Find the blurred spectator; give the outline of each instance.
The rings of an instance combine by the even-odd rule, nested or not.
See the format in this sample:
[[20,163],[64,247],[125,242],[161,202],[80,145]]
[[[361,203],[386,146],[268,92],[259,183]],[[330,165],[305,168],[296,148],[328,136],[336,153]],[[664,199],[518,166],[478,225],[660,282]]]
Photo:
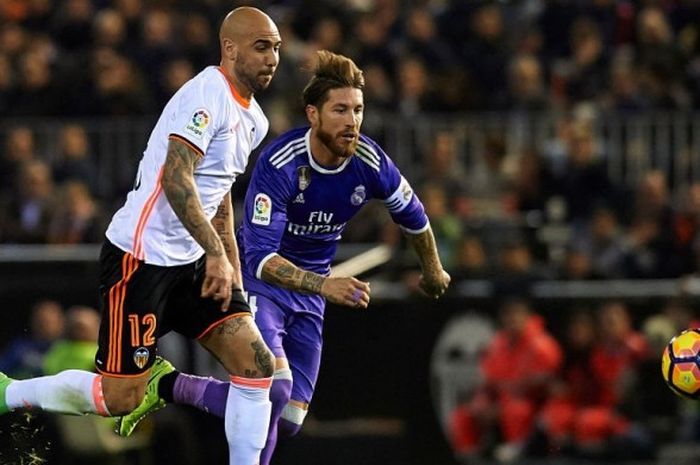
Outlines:
[[18,85],[10,101],[9,114],[13,116],[29,116],[33,115],[58,116],[62,107],[66,102],[62,93],[58,91],[49,60],[45,54],[29,51],[22,54],[19,60],[19,65],[17,81]]
[[530,294],[532,284],[537,281],[549,277],[548,271],[535,261],[529,246],[527,242],[521,239],[508,239],[502,243],[498,252],[498,266],[496,270],[494,281],[495,288],[494,295],[501,296],[515,296],[524,297]]
[[158,91],[158,105],[164,107],[177,90],[195,75],[195,70],[191,62],[184,58],[175,58],[165,64],[164,69]]
[[512,187],[515,197],[517,208],[521,213],[535,213],[541,222],[546,209],[546,204],[554,189],[551,171],[545,160],[536,149],[531,147],[525,149],[516,160],[517,166],[513,174]]
[[56,205],[53,210],[48,228],[47,242],[53,244],[69,244],[90,243],[97,244],[102,242],[106,228],[108,222],[99,206],[90,193],[84,182],[72,180],[66,182],[59,187]]
[[25,163],[35,159],[36,154],[34,133],[28,126],[14,126],[9,128],[5,134],[4,144],[0,161],[0,192],[4,197],[17,190],[20,186],[16,184],[18,180],[21,166]]
[[122,15],[117,11],[113,9],[101,9],[95,16],[93,24],[93,28],[94,44],[99,47],[107,47],[124,52],[123,48],[125,43],[126,35],[126,24]]
[[454,215],[453,211],[449,206],[447,192],[443,185],[435,183],[427,183],[420,188],[421,192],[419,196],[424,205],[426,214],[430,219],[431,226],[434,233],[440,257],[444,265],[447,269],[451,268],[455,261],[456,250],[459,240],[462,236],[463,229],[459,218]]
[[89,47],[92,42],[93,22],[94,9],[91,0],[66,0],[59,8],[55,16],[53,26],[54,36],[59,46],[66,50],[71,52],[82,51]]
[[211,40],[217,33],[204,15],[195,13],[186,14],[184,21],[184,54],[193,69],[202,69],[207,66],[217,63],[217,58],[212,52]]
[[639,71],[634,63],[629,53],[620,52],[613,60],[610,70],[610,89],[602,98],[603,107],[609,110],[625,112],[633,112],[643,110],[648,106],[648,102],[641,90],[640,84]]
[[624,278],[623,260],[625,252],[624,235],[615,212],[609,208],[601,207],[595,210],[590,221],[584,229],[577,231],[571,243],[576,245],[590,255],[592,274],[599,277],[611,279],[618,278]]
[[663,11],[658,6],[647,6],[639,11],[637,18],[637,58],[642,74],[642,84],[643,92],[648,98],[653,109],[667,110],[685,107],[688,102],[688,97],[679,85],[679,70],[682,65],[679,52],[674,42],[673,31]]
[[11,62],[6,54],[0,52],[0,111],[4,114],[8,113],[10,108],[10,100],[12,96],[14,81],[14,74]]
[[0,208],[0,235],[4,242],[17,243],[42,243],[46,242],[50,217],[52,211],[54,190],[52,176],[49,166],[45,162],[38,160],[31,160],[22,164],[18,173],[15,183],[17,190],[16,194],[1,199]]
[[589,18],[580,18],[575,21],[572,27],[570,40],[572,52],[571,59],[568,64],[566,83],[567,94],[571,101],[592,100],[603,90],[607,87],[608,76],[607,67],[607,58],[604,54],[604,48],[599,26]]
[[476,235],[469,235],[462,238],[457,247],[455,257],[455,263],[449,270],[453,280],[456,281],[467,279],[487,279],[492,278],[493,274],[487,254],[483,243]]
[[79,181],[90,187],[91,192],[97,192],[97,170],[88,139],[88,136],[84,127],[78,124],[66,124],[61,130],[59,137],[59,151],[57,160],[54,164],[53,169],[54,177],[57,183],[62,183],[70,180],[75,181]]
[[434,91],[431,86],[431,81],[429,73],[424,62],[418,57],[407,56],[400,59],[397,66],[397,81],[396,110],[403,116],[410,117],[433,110],[437,100]]
[[507,94],[501,98],[500,109],[511,111],[537,112],[547,110],[549,106],[549,101],[544,82],[543,71],[539,62],[534,56],[525,54],[516,55],[510,60],[508,72],[508,81]]
[[482,156],[472,161],[472,165],[466,176],[466,183],[468,190],[470,209],[470,217],[480,218],[501,219],[513,215],[516,207],[515,198],[511,191],[510,180],[505,169],[506,147],[504,134],[498,132],[486,136],[484,143],[484,151]]
[[682,196],[679,207],[674,219],[674,233],[681,262],[681,266],[683,274],[691,273],[696,270],[695,262],[693,257],[695,252],[700,245],[699,241],[700,237],[700,183],[692,183],[686,191],[682,192]]
[[553,380],[562,360],[562,354],[558,343],[546,330],[543,319],[532,311],[528,302],[523,300],[509,300],[502,305],[500,311],[501,327],[485,350],[480,364],[483,375],[483,384],[478,388],[472,399],[456,408],[450,419],[450,436],[453,449],[463,459],[476,458],[490,449],[489,439],[494,437],[492,433],[496,430],[503,442],[493,451],[497,458],[503,461],[511,461],[520,455],[526,440],[532,433],[534,421],[546,396],[548,384]]
[[609,178],[590,123],[579,121],[573,126],[567,149],[568,157],[565,171],[557,176],[557,192],[561,193],[566,201],[568,218],[576,226],[581,227],[590,217],[594,208],[601,206],[616,206],[620,201]]
[[[124,56],[109,48],[101,48],[94,53],[92,70],[93,88],[87,98],[90,105],[89,112],[93,114],[108,116],[119,116],[148,114],[153,111],[154,105],[151,93],[144,83],[139,72],[131,61]],[[152,75],[151,79],[158,79]]]
[[471,37],[460,44],[461,54],[461,61],[468,70],[478,90],[479,99],[478,108],[483,109],[491,108],[499,93],[506,86],[507,48],[502,11],[500,5],[496,3],[486,3],[475,10],[471,16],[469,23]]
[[468,187],[468,180],[460,152],[460,145],[456,135],[453,131],[445,130],[437,130],[422,150],[423,168],[420,175],[417,179],[417,185],[432,183],[443,186],[448,197],[448,206],[451,211],[462,217],[467,215],[469,201],[466,195]]
[[626,304],[620,301],[608,301],[601,305],[598,316],[598,329],[600,338],[593,348],[591,362],[596,378],[602,386],[599,402],[604,405],[621,405],[624,401],[629,400],[636,385],[635,368],[650,355],[648,343],[642,334],[634,329],[631,317]]
[[394,98],[394,87],[384,67],[377,63],[368,63],[363,70],[366,85],[363,93],[365,102],[367,109],[365,115],[365,125],[368,117],[371,118],[373,113],[380,111],[386,111],[392,109],[395,103]]
[[592,257],[588,253],[583,247],[572,245],[567,249],[564,261],[564,266],[559,276],[559,279],[566,280],[589,280],[598,278],[593,271]]
[[94,308],[83,306],[72,306],[65,313],[65,330],[61,338],[55,341],[45,355],[43,363],[43,371],[45,375],[53,375],[68,369],[77,369],[91,371],[95,370],[94,359],[97,348],[97,344],[100,321],[100,315]]
[[402,49],[403,54],[419,57],[425,63],[429,63],[436,73],[440,73],[446,70],[449,66],[454,66],[455,58],[449,47],[438,34],[434,17],[426,7],[420,6],[415,6],[408,11],[404,21],[404,35]]
[[62,335],[64,328],[64,317],[63,310],[60,304],[52,300],[43,300],[36,303],[31,311],[28,335],[21,336],[10,342],[0,358],[0,371],[14,378],[24,379],[42,375],[44,356],[54,342]]
[[[588,311],[582,310],[573,313],[567,325],[565,349],[565,359],[560,379],[552,385],[550,398],[543,409],[540,424],[547,437],[545,451],[560,451],[582,457],[610,460],[650,458],[651,449],[648,435],[621,413],[620,408],[624,405],[622,395],[634,395],[630,392],[618,391],[620,384],[636,370],[644,356],[642,352],[630,357],[625,344],[629,343],[630,351],[644,351],[644,341],[635,333],[631,333],[629,326],[624,320],[626,310],[615,303],[608,303],[603,308],[598,327]],[[613,366],[603,366],[603,360],[611,362]],[[620,393],[611,397],[611,390]],[[630,337],[630,341],[625,340],[626,335]],[[606,370],[611,376],[604,376]],[[598,341],[597,334],[602,336]],[[609,324],[611,328],[603,328]]]
[[328,50],[338,54],[342,48],[343,40],[343,28],[341,22],[337,19],[331,16],[326,16],[318,20],[314,25],[311,32],[310,42],[311,47],[320,50]]

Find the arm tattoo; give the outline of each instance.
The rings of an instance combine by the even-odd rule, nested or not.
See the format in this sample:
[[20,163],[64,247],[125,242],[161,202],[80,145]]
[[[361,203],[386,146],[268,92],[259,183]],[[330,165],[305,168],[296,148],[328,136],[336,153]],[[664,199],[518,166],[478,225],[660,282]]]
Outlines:
[[318,295],[325,280],[323,276],[313,272],[304,270],[299,268],[281,256],[275,255],[264,264],[262,271],[262,276],[263,280],[272,284],[289,289]]
[[228,209],[225,204],[225,199],[219,206],[215,215],[211,222],[218,235],[222,241],[225,250],[228,256],[232,253],[232,245],[230,241],[231,233],[227,223],[228,223],[230,215],[228,213]]
[[240,270],[240,260],[238,247],[234,231],[234,214],[230,191],[224,197],[218,208],[216,213],[211,222],[223,245],[226,254],[234,270],[234,286],[242,287],[242,278]]
[[199,198],[194,179],[194,169],[199,160],[198,154],[184,144],[177,141],[169,141],[167,157],[163,169],[161,183],[167,199],[178,218],[192,236],[207,254],[220,255],[224,253],[222,244],[214,228],[205,215]]
[[424,274],[434,274],[439,272],[442,268],[441,263],[437,249],[436,242],[431,227],[428,227],[427,231],[417,234],[405,234],[408,240],[418,257]]

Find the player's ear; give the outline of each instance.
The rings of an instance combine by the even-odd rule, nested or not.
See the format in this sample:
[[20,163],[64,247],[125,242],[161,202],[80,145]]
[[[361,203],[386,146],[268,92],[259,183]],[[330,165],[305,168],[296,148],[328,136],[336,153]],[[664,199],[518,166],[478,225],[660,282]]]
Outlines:
[[221,45],[222,55],[227,59],[234,62],[237,57],[237,45],[232,39],[228,38],[223,38]]
[[305,110],[306,116],[309,122],[312,126],[316,125],[318,121],[318,110],[316,106],[309,104],[310,105],[306,105]]

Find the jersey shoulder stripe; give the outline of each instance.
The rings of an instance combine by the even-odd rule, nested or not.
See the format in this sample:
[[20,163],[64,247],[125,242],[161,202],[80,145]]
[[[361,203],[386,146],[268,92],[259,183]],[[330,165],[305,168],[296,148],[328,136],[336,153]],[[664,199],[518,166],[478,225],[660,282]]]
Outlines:
[[281,159],[286,157],[290,151],[299,146],[299,144],[304,142],[304,137],[296,138],[291,140],[284,145],[280,148],[276,150],[270,155],[269,159],[270,163],[275,164]]
[[283,158],[278,159],[278,161],[274,163],[273,162],[273,166],[278,169],[282,167],[294,159],[296,156],[301,155],[306,153],[305,144],[301,143],[303,144],[297,146],[293,146]]
[[371,167],[378,172],[380,171],[380,166],[378,157],[375,153],[374,157],[371,152],[370,152],[364,147],[359,143],[356,150],[356,156],[362,161]]
[[369,158],[373,160],[378,164],[380,163],[380,156],[376,150],[373,146],[361,140],[360,140],[358,144],[358,148],[362,149]]

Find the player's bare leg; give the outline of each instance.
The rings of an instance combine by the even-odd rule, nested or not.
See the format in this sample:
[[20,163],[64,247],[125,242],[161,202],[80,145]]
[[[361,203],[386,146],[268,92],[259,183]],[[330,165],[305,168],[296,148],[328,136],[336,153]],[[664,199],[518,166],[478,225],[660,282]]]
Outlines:
[[218,359],[231,376],[224,415],[226,436],[229,444],[230,465],[253,465],[258,463],[261,451],[266,441],[271,410],[270,395],[270,388],[272,381],[274,358],[264,341],[250,314],[225,320],[200,339],[200,343]]

